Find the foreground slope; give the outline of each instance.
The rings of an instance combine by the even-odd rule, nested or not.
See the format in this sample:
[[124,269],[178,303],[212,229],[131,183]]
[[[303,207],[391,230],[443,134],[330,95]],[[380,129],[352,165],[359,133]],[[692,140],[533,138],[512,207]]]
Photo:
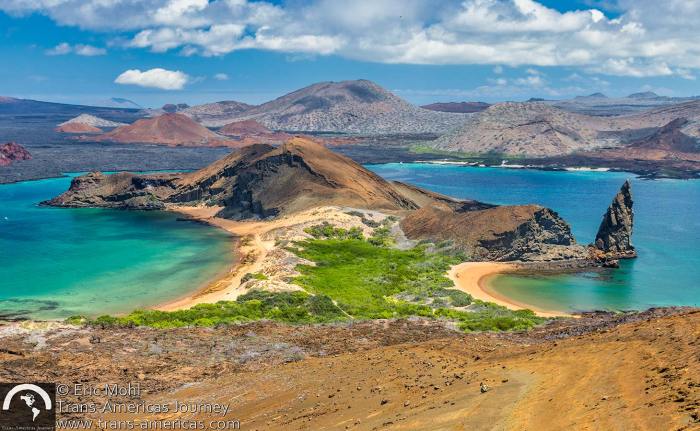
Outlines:
[[[142,401],[152,404],[180,401],[231,404],[227,414],[101,414],[61,413],[60,419],[98,417],[105,420],[163,419],[239,419],[242,429],[287,430],[459,429],[538,430],[696,430],[700,425],[700,311],[660,309],[638,314],[592,313],[581,318],[560,320],[524,333],[459,333],[441,322],[415,319],[355,322],[350,325],[283,325],[263,322],[208,328],[185,328],[162,330],[147,328],[102,329],[98,327],[82,328],[14,323],[0,326],[0,339],[2,343],[0,377],[7,382],[43,381],[80,382],[86,387],[112,382],[139,382]],[[62,397],[70,403],[107,402],[102,396]],[[489,388],[484,394],[479,388],[482,382]]]

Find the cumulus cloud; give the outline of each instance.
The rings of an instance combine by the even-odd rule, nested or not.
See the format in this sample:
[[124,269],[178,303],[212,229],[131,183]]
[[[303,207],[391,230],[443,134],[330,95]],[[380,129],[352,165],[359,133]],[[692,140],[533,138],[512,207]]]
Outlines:
[[83,56],[97,56],[104,55],[108,52],[103,48],[96,47],[89,45],[78,44],[73,46],[65,42],[63,42],[54,47],[50,49],[46,50],[46,54],[49,55],[54,56],[71,54],[72,53]]
[[187,84],[190,79],[188,75],[180,71],[172,71],[160,68],[155,68],[143,72],[138,69],[131,69],[124,72],[117,77],[114,82],[119,84],[130,85],[135,85],[143,87],[156,88],[166,90],[180,90]]
[[282,2],[239,0],[118,0],[0,0],[0,9],[12,14],[43,13],[59,23],[97,31],[114,33],[115,39],[129,39],[125,46],[160,52],[175,50],[185,55],[221,56],[236,50],[261,49],[297,54],[332,55],[371,62],[421,64],[483,64],[513,66],[572,66],[599,73],[639,77],[674,75],[687,78],[694,77],[693,69],[700,68],[700,45],[695,42],[699,37],[700,3],[681,0],[617,0],[618,16],[612,18],[595,8],[561,12],[533,0],[359,0],[349,2],[318,0]]

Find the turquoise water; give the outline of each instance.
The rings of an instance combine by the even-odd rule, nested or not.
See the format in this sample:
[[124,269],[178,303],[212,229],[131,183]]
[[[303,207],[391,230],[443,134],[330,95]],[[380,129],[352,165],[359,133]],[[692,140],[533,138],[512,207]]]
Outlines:
[[54,319],[77,314],[94,315],[106,313],[122,313],[174,299],[195,290],[229,266],[231,261],[231,237],[218,229],[194,223],[178,221],[175,214],[160,212],[145,212],[98,209],[63,209],[38,207],[37,203],[65,191],[71,182],[69,177],[0,185],[0,316],[18,316]]
[[625,179],[632,179],[635,207],[635,227],[633,241],[640,255],[636,260],[623,261],[620,269],[595,271],[557,276],[500,276],[493,279],[492,287],[496,292],[524,303],[547,309],[564,310],[619,309],[643,309],[653,306],[680,305],[700,306],[700,181],[635,179],[633,174],[614,172],[560,172],[420,164],[394,164],[367,166],[384,178],[403,181],[460,198],[469,198],[499,204],[514,204],[537,203],[554,209],[569,222],[579,243],[587,244],[593,240],[603,214]]

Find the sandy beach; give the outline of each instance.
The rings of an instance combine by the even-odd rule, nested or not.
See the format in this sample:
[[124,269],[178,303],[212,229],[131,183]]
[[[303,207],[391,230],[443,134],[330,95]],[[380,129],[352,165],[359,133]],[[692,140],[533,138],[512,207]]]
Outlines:
[[475,298],[483,301],[495,303],[513,310],[529,309],[534,311],[537,316],[544,317],[573,317],[569,314],[561,311],[547,310],[540,309],[531,305],[519,303],[503,296],[493,294],[486,289],[489,278],[496,275],[514,271],[518,268],[516,264],[511,263],[493,262],[466,262],[454,266],[448,271],[448,276],[454,283],[457,288],[471,295]]
[[[158,305],[155,309],[166,311],[186,309],[201,303],[213,303],[224,300],[232,301],[248,291],[243,285],[242,278],[249,273],[258,273],[275,261],[275,256],[281,249],[276,246],[275,235],[268,235],[273,231],[326,222],[341,226],[347,226],[348,221],[354,219],[354,226],[364,229],[366,235],[371,234],[371,229],[361,224],[358,219],[345,213],[346,209],[335,207],[320,207],[264,221],[237,221],[215,217],[221,207],[189,207],[177,206],[169,209],[184,215],[191,219],[206,223],[225,230],[234,236],[235,251],[232,255],[233,264],[227,273],[208,283],[197,291],[175,300]],[[295,285],[278,285],[282,290],[301,289]]]
[[[276,230],[314,221],[337,221],[339,212],[332,208],[316,209],[278,218],[271,221],[237,221],[214,217],[220,207],[183,207],[177,206],[170,209],[194,220],[200,221],[225,230],[234,236],[236,242],[232,256],[233,263],[227,272],[208,283],[200,289],[181,298],[159,305],[156,309],[166,311],[185,309],[201,303],[213,303],[223,300],[232,301],[247,291],[241,285],[244,274],[259,272],[267,255],[275,248],[275,241],[266,233]],[[498,274],[514,271],[518,268],[516,264],[496,262],[467,262],[453,266],[448,272],[448,276],[454,283],[456,287],[477,299],[502,305],[512,310],[531,309],[540,317],[555,317],[572,316],[564,312],[540,309],[531,305],[520,303],[487,290],[488,279]]]
[[273,228],[263,229],[264,224],[260,222],[238,222],[215,217],[215,214],[222,208],[216,207],[177,207],[171,209],[194,220],[201,221],[222,229],[232,234],[236,243],[232,256],[233,264],[226,273],[218,277],[198,290],[181,298],[160,305],[154,308],[164,311],[171,311],[189,308],[200,303],[213,303],[223,300],[234,300],[245,292],[238,290],[242,277],[249,272],[255,272],[259,266],[261,259],[269,245],[262,242],[259,236],[262,232]]

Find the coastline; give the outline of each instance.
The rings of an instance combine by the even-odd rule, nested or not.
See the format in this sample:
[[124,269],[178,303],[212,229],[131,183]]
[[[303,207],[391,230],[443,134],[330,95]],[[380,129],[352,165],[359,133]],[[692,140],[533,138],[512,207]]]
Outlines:
[[513,310],[531,309],[537,316],[544,317],[574,317],[572,314],[561,311],[551,310],[546,310],[527,304],[520,303],[509,298],[494,293],[488,289],[488,280],[500,274],[516,271],[519,267],[514,263],[492,262],[466,262],[453,266],[448,272],[448,276],[454,283],[456,288],[469,294],[476,299],[497,304]]
[[[179,213],[193,221],[203,223],[224,230],[233,236],[232,250],[233,262],[229,268],[195,290],[179,298],[155,305],[151,308],[163,311],[173,311],[186,309],[201,303],[213,303],[224,300],[233,301],[239,296],[245,293],[246,289],[242,288],[242,279],[245,274],[259,271],[265,257],[275,246],[274,241],[262,240],[265,234],[273,230],[309,221],[317,214],[301,213],[271,221],[236,221],[215,217],[220,207],[176,207],[168,208],[168,211]],[[489,280],[498,275],[520,269],[516,263],[492,262],[467,262],[452,266],[447,275],[454,283],[456,288],[469,294],[476,299],[497,304],[512,310],[530,309],[539,317],[576,317],[572,314],[556,310],[547,310],[513,300],[490,290],[488,286]]]
[[[261,272],[270,265],[270,261],[277,258],[273,256],[281,250],[276,243],[275,235],[269,235],[272,231],[292,228],[309,224],[329,221],[343,224],[342,219],[352,218],[338,207],[321,207],[279,217],[273,220],[254,220],[238,221],[215,217],[221,207],[194,207],[172,206],[166,210],[181,214],[190,220],[207,224],[224,230],[233,236],[234,246],[233,255],[235,260],[226,272],[182,297],[155,305],[150,308],[163,311],[172,311],[190,308],[201,303],[214,303],[220,301],[234,301],[241,295],[249,291],[242,279],[246,274]],[[273,281],[274,289],[285,290],[301,290],[297,286]],[[275,277],[283,275],[283,270],[277,268]]]
[[217,207],[208,207],[204,208],[194,207],[174,207],[167,210],[182,215],[194,222],[204,223],[216,228],[222,229],[232,235],[231,251],[232,255],[232,263],[227,270],[221,272],[195,290],[176,299],[154,305],[152,309],[164,311],[173,311],[186,309],[201,303],[213,303],[223,300],[235,300],[242,292],[237,291],[237,287],[241,285],[241,279],[245,273],[243,269],[254,269],[242,261],[245,255],[241,240],[243,236],[241,231],[230,226],[226,226],[226,220],[216,218],[215,214],[221,209]]

